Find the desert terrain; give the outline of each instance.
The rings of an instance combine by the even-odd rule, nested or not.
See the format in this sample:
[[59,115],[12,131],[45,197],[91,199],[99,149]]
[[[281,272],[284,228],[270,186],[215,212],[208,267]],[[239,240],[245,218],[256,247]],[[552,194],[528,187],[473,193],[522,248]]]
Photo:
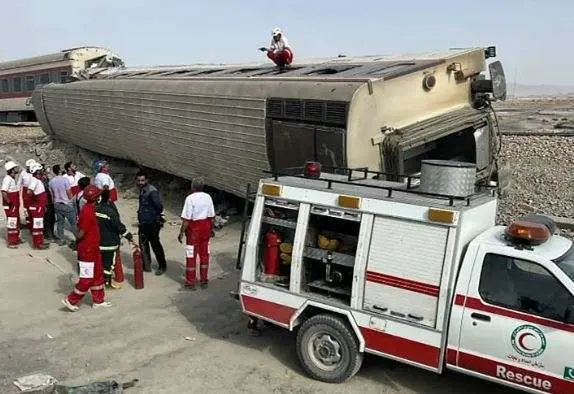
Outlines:
[[[185,182],[155,172],[152,180],[162,191],[170,215],[161,235],[168,259],[168,272],[163,277],[145,274],[145,288],[137,291],[133,286],[133,271],[128,244],[123,244],[122,251],[127,279],[122,290],[107,291],[106,298],[115,304],[107,310],[92,310],[87,296],[79,312],[71,313],[63,309],[60,301],[72,288],[75,277],[75,253],[68,248],[53,245],[46,251],[31,250],[29,233],[23,232],[25,244],[16,250],[7,249],[4,242],[0,242],[0,384],[0,393],[18,393],[12,381],[21,376],[36,373],[48,373],[64,385],[85,384],[93,381],[112,379],[122,382],[139,379],[138,385],[126,391],[132,393],[229,393],[233,392],[274,393],[509,393],[514,391],[476,379],[454,373],[437,376],[429,372],[377,357],[367,357],[357,376],[344,384],[332,385],[314,381],[305,376],[297,361],[294,335],[288,332],[266,328],[261,337],[251,337],[246,330],[246,317],[242,314],[239,302],[229,296],[229,291],[236,288],[238,273],[234,267],[241,225],[235,217],[212,239],[209,289],[192,292],[180,292],[184,271],[184,252],[176,238],[179,227],[179,210],[183,202]],[[535,135],[542,131],[567,131],[574,120],[574,99],[557,99],[526,99],[507,102],[497,107],[502,133],[529,132],[533,135],[503,135],[502,162],[510,167],[512,182],[510,192],[501,200],[499,222],[506,222],[521,214],[535,212],[574,218],[574,136]],[[22,163],[29,157],[35,157],[49,165],[62,163],[69,157],[81,164],[90,162],[94,155],[57,141],[52,141],[38,128],[0,127],[0,155],[13,157]],[[111,164],[122,187],[119,205],[124,223],[135,233],[137,200],[132,181],[135,168],[118,161]],[[5,237],[5,218],[0,219],[1,236]]]

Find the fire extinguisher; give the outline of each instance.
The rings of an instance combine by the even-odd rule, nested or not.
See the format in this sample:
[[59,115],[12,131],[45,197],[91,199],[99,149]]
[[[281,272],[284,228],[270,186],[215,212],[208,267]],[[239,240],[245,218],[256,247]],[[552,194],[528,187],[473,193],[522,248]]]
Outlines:
[[136,289],[142,289],[144,286],[143,263],[143,256],[141,250],[138,245],[137,246],[134,242],[133,247],[133,255],[132,253],[134,268],[134,280]]
[[276,229],[271,229],[264,237],[265,250],[264,251],[264,273],[267,275],[280,275],[280,251],[279,246],[282,242],[279,235],[275,230]]

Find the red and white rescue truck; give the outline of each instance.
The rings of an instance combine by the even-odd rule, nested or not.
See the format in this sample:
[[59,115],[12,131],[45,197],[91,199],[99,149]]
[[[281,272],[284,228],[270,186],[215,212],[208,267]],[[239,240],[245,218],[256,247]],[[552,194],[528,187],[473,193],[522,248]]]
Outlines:
[[359,371],[365,351],[438,373],[449,369],[530,392],[574,393],[574,250],[572,241],[555,233],[556,225],[544,216],[523,217],[507,226],[495,226],[497,198],[493,190],[475,188],[473,165],[430,160],[423,162],[421,180],[398,183],[369,178],[375,173],[364,170],[345,170],[345,175],[320,173],[319,165],[309,162],[303,175],[275,176],[260,181],[248,230],[240,252],[242,270],[239,292],[242,308],[246,314],[297,332],[297,354],[306,372],[315,379],[330,382],[340,382],[350,378]]

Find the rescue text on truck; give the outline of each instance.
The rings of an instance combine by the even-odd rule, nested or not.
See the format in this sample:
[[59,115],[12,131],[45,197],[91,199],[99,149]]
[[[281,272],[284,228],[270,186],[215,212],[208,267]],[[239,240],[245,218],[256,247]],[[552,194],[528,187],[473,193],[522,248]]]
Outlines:
[[[572,241],[557,234],[555,224],[546,217],[534,215],[519,218],[507,226],[495,226],[497,198],[493,190],[475,187],[475,167],[468,163],[423,160],[420,183],[407,176],[407,183],[382,181],[383,174],[361,169],[336,169],[337,174],[322,172],[329,169],[314,163],[261,180],[255,196],[253,211],[240,257],[242,271],[239,294],[243,310],[248,315],[297,332],[297,354],[304,369],[313,378],[328,382],[340,382],[350,378],[359,370],[365,351],[438,373],[449,369],[526,391],[540,393],[574,393],[574,364],[565,349],[574,348],[574,250]],[[274,233],[275,243],[265,243],[269,233]],[[275,253],[265,253],[268,248],[277,248]]]

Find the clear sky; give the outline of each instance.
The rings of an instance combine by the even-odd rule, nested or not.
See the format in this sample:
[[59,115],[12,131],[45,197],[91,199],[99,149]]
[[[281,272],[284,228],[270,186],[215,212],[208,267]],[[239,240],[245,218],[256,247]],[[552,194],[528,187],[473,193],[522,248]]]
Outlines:
[[293,46],[297,57],[380,54],[425,51],[455,47],[496,45],[510,82],[526,84],[545,84],[574,85],[573,61],[574,17],[574,0],[483,0],[478,2],[442,0],[426,1],[396,0],[330,0],[237,1],[225,0],[183,1],[87,0],[74,1],[48,0],[0,0],[0,35],[3,39],[0,48],[0,61],[54,52],[71,46],[98,45],[113,49],[131,66],[166,64],[188,64],[198,62],[231,62],[254,61],[263,57],[257,48],[268,44],[272,27],[282,27]]

